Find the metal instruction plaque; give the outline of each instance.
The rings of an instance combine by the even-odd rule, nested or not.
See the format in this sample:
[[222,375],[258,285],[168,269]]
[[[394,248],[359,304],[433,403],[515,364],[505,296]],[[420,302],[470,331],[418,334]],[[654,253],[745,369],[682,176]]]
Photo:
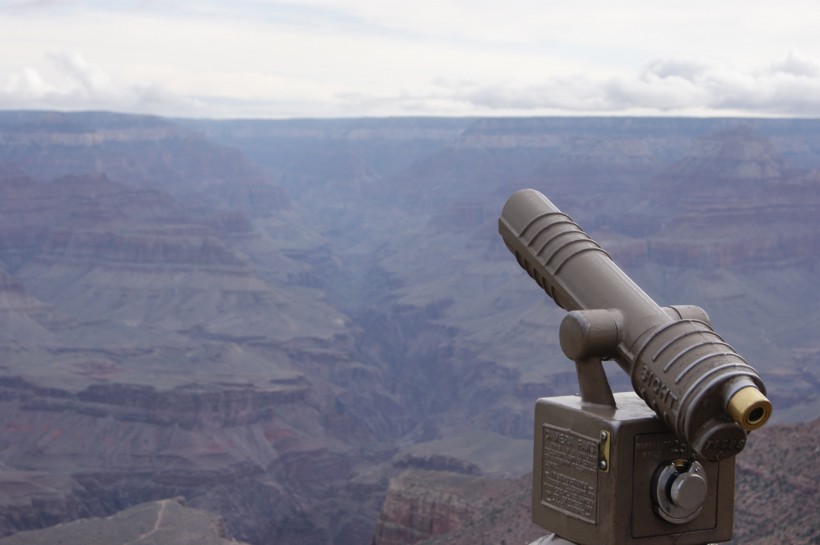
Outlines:
[[559,428],[544,424],[543,429],[543,447],[541,455],[542,466],[541,501],[550,507],[573,517],[595,524],[597,520],[596,504],[597,500],[598,452],[598,440]]

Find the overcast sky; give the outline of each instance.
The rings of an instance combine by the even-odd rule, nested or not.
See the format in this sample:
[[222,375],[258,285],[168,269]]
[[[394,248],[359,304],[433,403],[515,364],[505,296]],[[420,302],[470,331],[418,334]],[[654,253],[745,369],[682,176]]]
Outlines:
[[618,2],[591,0],[436,0],[295,0],[287,3],[271,0],[176,1],[0,0],[0,109],[108,110],[202,117],[330,117],[406,115],[731,115],[820,117],[820,2],[816,0],[623,0]]

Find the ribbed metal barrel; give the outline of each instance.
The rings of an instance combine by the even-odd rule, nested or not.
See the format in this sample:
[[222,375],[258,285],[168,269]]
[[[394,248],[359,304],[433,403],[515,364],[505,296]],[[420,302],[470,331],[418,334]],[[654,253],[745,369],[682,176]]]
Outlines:
[[729,401],[740,389],[754,387],[765,393],[765,388],[757,372],[703,321],[674,317],[658,305],[615,264],[607,253],[574,222],[538,191],[526,189],[514,193],[508,200],[499,219],[499,231],[505,243],[518,262],[558,305],[569,311],[602,309],[617,312],[621,316],[617,347],[611,355],[631,377],[635,390],[679,438],[704,457],[715,460],[736,454],[745,446],[746,431],[726,413]]

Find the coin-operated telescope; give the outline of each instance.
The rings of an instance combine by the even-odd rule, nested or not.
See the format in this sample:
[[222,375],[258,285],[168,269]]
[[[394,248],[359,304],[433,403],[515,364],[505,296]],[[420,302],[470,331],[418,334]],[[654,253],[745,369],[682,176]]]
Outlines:
[[[747,433],[764,425],[773,409],[765,394],[765,386],[756,371],[711,328],[706,312],[695,306],[660,307],[630,279],[582,229],[538,191],[527,189],[512,194],[499,217],[499,233],[519,263],[559,306],[568,311],[560,326],[560,343],[565,355],[576,363],[581,396],[542,398],[536,402],[533,475],[533,522],[567,540],[583,545],[695,545],[730,540],[733,527],[735,457],[745,446]],[[612,359],[630,376],[635,391],[612,394],[601,361]]]

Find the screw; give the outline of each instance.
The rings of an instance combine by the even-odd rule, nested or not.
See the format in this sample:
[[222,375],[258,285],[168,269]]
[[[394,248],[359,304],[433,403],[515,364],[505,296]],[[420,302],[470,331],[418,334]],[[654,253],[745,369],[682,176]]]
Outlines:
[[600,460],[598,465],[601,470],[606,470],[608,466],[607,461],[605,460]]
[[600,435],[602,441],[606,441],[607,440],[609,436],[607,432],[606,431],[602,431]]

